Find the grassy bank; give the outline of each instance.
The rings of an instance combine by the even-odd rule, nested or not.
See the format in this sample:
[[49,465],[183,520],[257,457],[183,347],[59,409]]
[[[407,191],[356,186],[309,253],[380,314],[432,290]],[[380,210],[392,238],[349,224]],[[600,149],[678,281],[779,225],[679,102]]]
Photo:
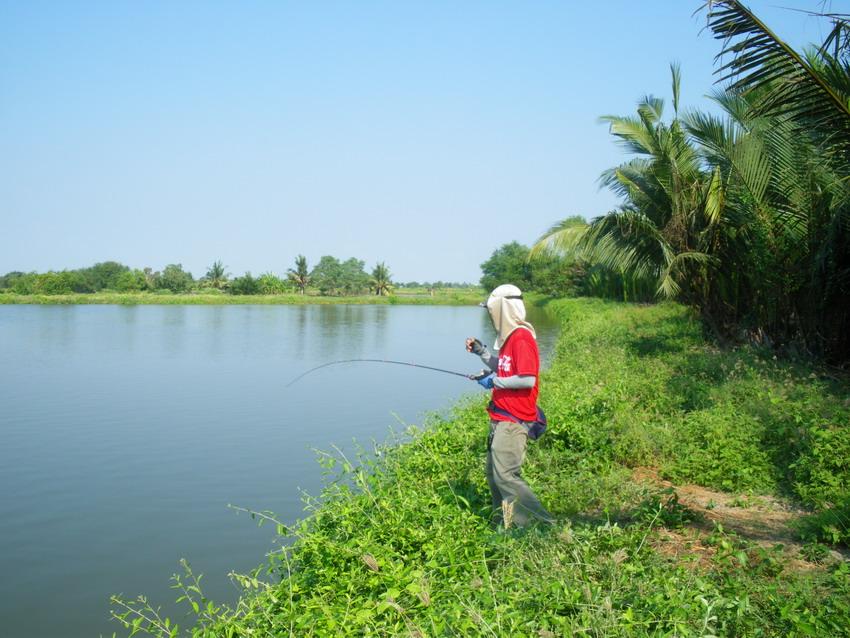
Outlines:
[[[755,350],[719,351],[703,343],[698,325],[679,306],[640,307],[575,299],[552,304],[564,327],[551,368],[544,374],[541,401],[551,420],[548,433],[530,446],[525,476],[558,520],[553,528],[492,530],[487,522],[488,497],[483,467],[485,435],[484,394],[404,434],[405,444],[365,450],[356,458],[323,456],[329,479],[320,507],[316,500],[311,517],[293,528],[278,525],[283,547],[255,574],[235,577],[246,590],[235,610],[204,601],[191,572],[174,577],[196,619],[187,634],[205,636],[291,635],[450,636],[662,636],[836,636],[850,633],[850,567],[827,551],[825,541],[848,541],[847,497],[850,472],[848,384]],[[711,486],[743,512],[805,506],[820,517],[784,531],[802,551],[793,555],[760,537],[735,532],[721,522],[720,508],[693,509],[664,481]],[[145,602],[115,601],[115,611],[139,628],[164,637],[181,631],[156,618]],[[276,525],[271,514],[256,515]]]
[[239,295],[207,293],[173,294],[169,293],[110,293],[43,295],[22,295],[11,293],[0,293],[0,304],[69,305],[242,305],[248,304],[271,305],[326,304],[367,305],[471,305],[479,303],[486,294],[480,290],[458,289],[435,289],[432,294],[425,291],[400,293],[382,296],[371,295],[349,296],[323,296],[316,294]]

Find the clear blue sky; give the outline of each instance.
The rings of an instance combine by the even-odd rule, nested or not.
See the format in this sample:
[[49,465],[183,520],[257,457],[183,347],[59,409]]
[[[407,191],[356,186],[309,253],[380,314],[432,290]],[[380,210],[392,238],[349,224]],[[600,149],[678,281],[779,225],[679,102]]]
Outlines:
[[[4,0],[0,5],[0,272],[73,269],[112,259],[138,269],[180,263],[197,278],[218,259],[235,275],[271,271],[281,275],[303,253],[312,267],[322,255],[386,262],[396,281],[479,281],[481,265],[498,246],[516,240],[529,246],[556,221],[577,214],[589,219],[613,209],[617,201],[596,183],[601,172],[627,159],[598,118],[605,114],[631,115],[639,98],[650,93],[670,100],[670,62],[679,61],[683,72],[682,105],[708,109],[717,43],[703,28],[702,0],[519,1],[379,0],[302,1]],[[747,5],[794,46],[821,39],[823,26],[802,14],[777,7],[818,10],[819,0],[759,1]],[[847,11],[837,2],[827,2],[826,9]]]

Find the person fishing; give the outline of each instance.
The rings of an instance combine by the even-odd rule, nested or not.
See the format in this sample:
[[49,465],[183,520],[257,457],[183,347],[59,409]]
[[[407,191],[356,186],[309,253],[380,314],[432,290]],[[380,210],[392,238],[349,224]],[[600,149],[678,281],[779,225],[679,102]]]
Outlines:
[[[499,354],[495,355],[477,338],[466,339],[466,350],[479,356],[487,368],[478,375],[471,375],[484,388],[492,391],[492,399],[488,407],[490,426],[487,450],[486,475],[490,490],[494,512],[492,523],[523,526],[530,522],[552,522],[551,517],[520,474],[529,437],[536,438],[536,429],[546,422],[537,408],[540,362],[534,327],[525,320],[526,313],[520,289],[512,284],[503,284],[494,289],[485,303],[496,333],[496,337],[493,347]],[[507,512],[511,512],[509,521],[504,518]]]

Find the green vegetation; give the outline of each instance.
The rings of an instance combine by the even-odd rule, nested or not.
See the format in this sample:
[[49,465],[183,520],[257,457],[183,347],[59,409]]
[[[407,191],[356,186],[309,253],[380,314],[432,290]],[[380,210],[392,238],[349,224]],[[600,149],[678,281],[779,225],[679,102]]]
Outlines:
[[[319,456],[329,478],[321,499],[308,499],[311,516],[292,527],[266,512],[251,515],[276,527],[284,546],[253,574],[233,577],[245,590],[234,609],[206,600],[193,572],[173,577],[194,625],[185,636],[306,635],[437,636],[475,635],[594,636],[838,636],[850,633],[850,567],[831,558],[826,542],[850,540],[848,520],[840,516],[850,485],[847,457],[850,386],[805,365],[775,360],[771,352],[749,348],[721,351],[706,343],[691,312],[679,305],[641,306],[576,298],[550,304],[564,325],[550,368],[543,374],[541,401],[551,421],[545,437],[530,445],[525,476],[558,521],[553,527],[492,530],[487,521],[488,496],[483,465],[485,440],[484,395],[472,398],[419,427],[411,427],[390,445],[365,449],[353,459],[338,453]],[[735,491],[742,507],[769,493],[815,508],[809,526],[835,529],[838,539],[817,534],[793,562],[776,544],[761,543],[712,520],[715,510],[699,513],[682,504],[673,489],[631,480],[635,467],[656,467],[661,475]],[[161,636],[182,635],[175,625],[158,617],[144,598],[134,601],[114,598],[114,613],[133,629]]]
[[[475,285],[462,288],[406,288],[381,297],[363,295],[341,296],[321,296],[314,294],[305,295],[292,293],[270,294],[259,292],[252,294],[229,294],[210,289],[203,290],[197,293],[175,294],[168,290],[136,293],[116,293],[106,292],[87,294],[42,294],[22,295],[11,293],[0,293],[0,304],[29,304],[52,305],[87,304],[150,305],[206,305],[251,304],[273,305],[292,304],[330,304],[361,305],[368,304],[385,305],[476,305],[485,298],[485,293]],[[254,283],[262,281],[251,277]]]
[[[530,261],[530,252],[527,247],[517,242],[512,242],[496,249],[488,260],[481,264],[482,276],[480,283],[485,290],[491,290],[504,283],[509,283],[517,286],[525,292],[532,291],[551,296],[577,296],[594,292],[590,286],[589,264],[582,260],[565,259],[560,257],[542,256]],[[582,218],[572,218],[565,223],[584,224]]]
[[370,279],[370,284],[376,295],[387,295],[391,293],[393,288],[391,278],[391,274],[385,263],[379,262],[372,271]]
[[296,264],[294,269],[289,269],[287,273],[289,280],[296,285],[301,294],[305,294],[307,286],[310,280],[310,276],[307,258],[300,254],[296,259]]
[[[299,255],[295,261],[295,268],[288,270],[285,277],[278,277],[271,270],[255,278],[250,271],[239,277],[231,277],[222,261],[216,261],[198,281],[179,264],[170,264],[161,272],[149,268],[133,270],[117,262],[103,262],[81,270],[41,273],[10,272],[0,278],[0,304],[20,303],[25,304],[143,304],[184,303],[188,304],[259,303],[267,304],[324,303],[324,297],[334,298],[336,303],[478,303],[483,292],[477,287],[467,284],[436,282],[432,284],[424,283],[393,284],[388,266],[383,261],[375,265],[370,274],[364,271],[365,262],[352,258],[342,262],[331,256],[324,256],[311,271],[305,256]],[[382,299],[362,300],[369,292]],[[292,299],[295,291],[303,295],[303,299]],[[430,301],[415,299],[421,295],[432,297]],[[166,295],[179,295],[173,299],[166,299]]]
[[[535,251],[515,241],[500,247],[493,252],[488,260],[481,264],[482,276],[480,283],[485,290],[492,290],[501,282],[514,284],[525,292],[530,291],[550,297],[590,296],[621,301],[652,301],[656,297],[652,278],[638,276],[624,268],[612,268],[579,255],[558,256],[540,250]],[[558,228],[580,229],[588,226],[582,218],[570,218],[558,224]]]
[[216,261],[208,270],[206,274],[202,279],[202,285],[206,284],[215,289],[219,290],[223,289],[229,280],[230,274],[226,272],[226,268],[221,261]]
[[720,75],[727,85],[712,98],[726,112],[723,118],[696,111],[683,114],[679,107],[680,72],[673,66],[672,118],[665,122],[663,100],[650,96],[641,101],[633,117],[608,116],[601,119],[635,158],[604,173],[601,180],[623,199],[621,207],[584,225],[556,223],[531,251],[536,255],[560,254],[589,260],[613,271],[653,281],[660,297],[677,300],[696,309],[707,329],[721,344],[752,340],[805,351],[839,364],[850,361],[850,315],[846,301],[850,293],[850,163],[850,18],[842,14],[828,14],[832,26],[823,42],[801,54],[790,48],[736,0],[719,0],[705,4],[709,28],[722,43]]

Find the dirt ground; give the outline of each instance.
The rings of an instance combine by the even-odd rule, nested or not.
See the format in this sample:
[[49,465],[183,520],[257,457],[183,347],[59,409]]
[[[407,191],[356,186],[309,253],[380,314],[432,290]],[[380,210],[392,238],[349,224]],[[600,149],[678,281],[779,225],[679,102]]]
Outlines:
[[[655,550],[673,558],[681,558],[689,562],[710,563],[717,550],[713,547],[697,541],[702,536],[707,537],[715,531],[715,523],[722,525],[723,529],[753,544],[768,548],[782,545],[782,552],[790,567],[802,570],[816,569],[820,566],[805,559],[801,552],[803,545],[791,524],[808,514],[805,509],[774,497],[742,495],[718,492],[696,485],[675,485],[658,477],[657,471],[646,468],[639,468],[633,471],[633,480],[659,490],[671,487],[677,492],[679,503],[699,515],[700,522],[689,523],[681,530],[661,529],[655,544]],[[850,551],[831,550],[828,560],[843,561],[850,560]]]

